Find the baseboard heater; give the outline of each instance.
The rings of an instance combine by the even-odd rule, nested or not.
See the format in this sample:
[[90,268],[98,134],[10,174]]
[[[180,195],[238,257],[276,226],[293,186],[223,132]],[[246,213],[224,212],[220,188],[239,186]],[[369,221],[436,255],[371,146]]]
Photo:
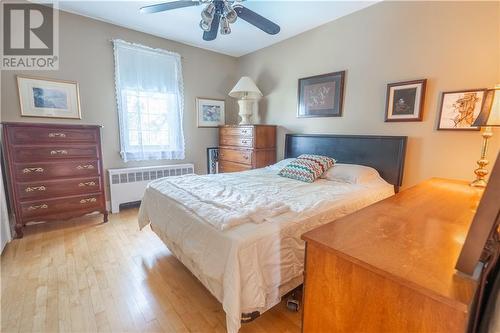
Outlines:
[[176,176],[194,173],[194,164],[176,164],[174,165],[168,165],[141,167],[114,169],[108,169],[110,189],[111,209],[111,213],[118,213],[120,209],[120,205],[140,201],[143,196],[145,188],[150,181],[163,177]]

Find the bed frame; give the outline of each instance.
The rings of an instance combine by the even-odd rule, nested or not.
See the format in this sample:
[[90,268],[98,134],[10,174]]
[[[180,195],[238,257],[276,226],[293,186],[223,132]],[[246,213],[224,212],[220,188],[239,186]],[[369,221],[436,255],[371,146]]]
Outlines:
[[284,158],[295,158],[302,154],[315,154],[328,156],[333,158],[339,163],[346,163],[363,165],[372,167],[378,171],[383,179],[394,186],[397,193],[402,183],[407,137],[405,136],[384,136],[362,135],[324,135],[302,134],[286,134],[285,139],[285,147]]
[[[394,186],[395,192],[398,192],[402,183],[407,137],[403,136],[347,135],[326,135],[304,134],[286,134],[285,141],[284,158],[295,158],[302,154],[315,154],[328,156],[333,158],[340,163],[347,163],[363,165],[372,167],[378,171],[382,178]],[[250,313],[242,313],[241,322],[246,323],[251,322],[262,314],[258,311]],[[297,303],[297,298],[293,295],[300,286],[288,294],[287,307],[289,302]]]

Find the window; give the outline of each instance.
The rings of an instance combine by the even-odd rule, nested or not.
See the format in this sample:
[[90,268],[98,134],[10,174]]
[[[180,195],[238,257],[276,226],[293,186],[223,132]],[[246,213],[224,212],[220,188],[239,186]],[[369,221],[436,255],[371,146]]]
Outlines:
[[180,55],[160,49],[154,49],[140,45],[128,43],[121,40],[114,40],[115,74],[115,81],[120,133],[121,155],[124,161],[137,160],[172,159],[184,159],[184,139],[182,126],[183,108],[183,86],[181,62]]

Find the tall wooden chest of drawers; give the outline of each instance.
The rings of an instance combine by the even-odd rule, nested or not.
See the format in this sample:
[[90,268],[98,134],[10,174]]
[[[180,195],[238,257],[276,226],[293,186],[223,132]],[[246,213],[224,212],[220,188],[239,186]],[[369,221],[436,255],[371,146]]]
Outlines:
[[83,125],[36,124],[26,123],[3,123],[3,138],[4,152],[8,167],[9,192],[10,202],[15,215],[15,229],[18,238],[23,236],[22,228],[29,222],[67,219],[98,211],[104,214],[104,222],[108,221],[107,216],[100,139],[100,126]]
[[272,125],[227,125],[220,127],[219,138],[219,172],[232,172],[243,171],[267,166],[276,162],[276,126]]

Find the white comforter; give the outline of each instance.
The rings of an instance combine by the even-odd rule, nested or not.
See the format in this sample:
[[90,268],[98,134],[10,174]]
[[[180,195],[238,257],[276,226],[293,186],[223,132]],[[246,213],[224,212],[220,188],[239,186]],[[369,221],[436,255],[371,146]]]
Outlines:
[[[279,194],[281,189],[264,177],[260,179],[253,177],[227,177],[227,175],[218,174],[201,176],[193,175],[165,178],[151,183],[150,188],[168,194],[170,198],[182,204],[216,229],[223,230],[248,222],[261,223],[271,217],[287,212],[290,208]],[[168,191],[173,187],[176,191]]]
[[318,180],[311,184],[285,178],[278,176],[275,168],[270,167],[245,172],[199,176],[185,176],[164,178],[151,182],[145,192],[139,214],[139,224],[141,228],[151,222],[152,228],[173,252],[211,292],[223,305],[226,315],[228,333],[239,331],[241,313],[263,312],[278,303],[281,296],[301,283],[304,258],[304,243],[300,238],[301,234],[317,226],[338,218],[394,194],[393,186],[380,179],[364,184],[349,184],[325,180]]

